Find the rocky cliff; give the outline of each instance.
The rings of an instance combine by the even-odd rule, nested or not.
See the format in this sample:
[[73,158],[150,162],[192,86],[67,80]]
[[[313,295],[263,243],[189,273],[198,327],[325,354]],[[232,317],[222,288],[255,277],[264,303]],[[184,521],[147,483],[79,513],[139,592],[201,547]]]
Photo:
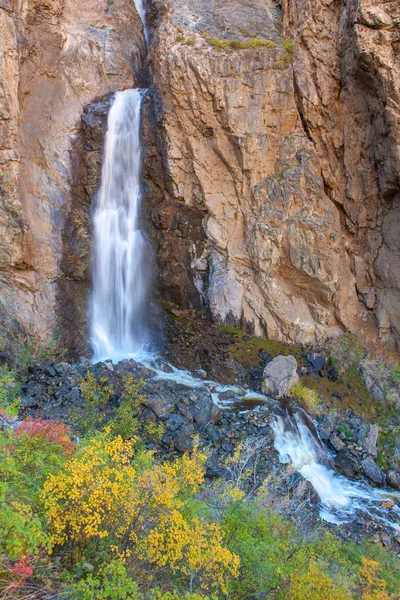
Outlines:
[[145,47],[141,21],[131,0],[1,0],[0,5],[0,61],[2,76],[0,80],[0,218],[1,236],[0,259],[0,336],[7,346],[14,346],[30,337],[47,342],[51,337],[68,345],[81,335],[86,316],[86,300],[90,221],[89,215],[90,199],[80,180],[80,164],[84,143],[81,122],[84,106],[100,96],[113,91],[135,86],[143,66]]
[[176,0],[163,4],[164,10],[150,56],[151,69],[162,109],[159,114],[160,152],[165,173],[165,188],[161,206],[158,193],[152,217],[159,239],[160,286],[165,297],[179,304],[207,304],[216,320],[249,328],[256,333],[287,341],[312,342],[347,329],[374,340],[377,330],[383,340],[399,338],[400,263],[399,242],[399,10],[397,2],[286,1],[282,7],[272,0],[214,0],[210,2]]
[[[157,256],[159,293],[180,306],[207,307],[217,321],[242,326],[255,333],[286,341],[311,343],[347,330],[376,341],[400,340],[399,43],[400,12],[397,1],[285,0],[282,6],[273,0],[156,0],[148,3],[148,17],[154,33],[148,60],[152,83],[151,94],[144,106],[143,133],[144,143],[145,217]],[[106,116],[111,92],[129,87],[148,85],[142,25],[132,0],[0,0],[1,88],[0,97],[1,238],[0,255],[0,336],[10,346],[30,337],[46,340],[52,337],[79,350],[84,347],[90,249],[90,204],[97,189]]]

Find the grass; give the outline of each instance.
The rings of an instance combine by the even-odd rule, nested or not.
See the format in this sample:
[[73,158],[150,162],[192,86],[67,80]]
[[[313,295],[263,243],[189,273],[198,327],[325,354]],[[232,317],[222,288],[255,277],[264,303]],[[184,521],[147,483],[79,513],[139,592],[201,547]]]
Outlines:
[[319,412],[318,406],[321,401],[317,393],[313,390],[307,387],[300,382],[298,382],[290,388],[290,392],[295,398],[303,407],[307,411],[315,414]]
[[203,34],[203,39],[216,50],[242,50],[246,49],[267,48],[276,48],[276,43],[270,40],[265,40],[256,38],[252,38],[248,40],[237,40],[239,39],[226,40],[213,37]]

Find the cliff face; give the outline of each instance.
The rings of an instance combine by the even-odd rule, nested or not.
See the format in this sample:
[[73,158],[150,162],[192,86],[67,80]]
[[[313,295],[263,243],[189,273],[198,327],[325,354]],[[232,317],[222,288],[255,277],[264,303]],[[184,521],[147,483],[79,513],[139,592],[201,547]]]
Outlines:
[[[282,14],[273,0],[218,0],[208,3],[174,0],[165,11],[150,55],[152,72],[162,107],[158,125],[162,135],[160,149],[166,174],[163,204],[153,210],[153,221],[158,230],[161,291],[169,299],[179,303],[208,303],[216,320],[244,325],[261,334],[287,341],[311,342],[347,329],[374,338],[377,326],[382,339],[399,335],[399,149],[398,142],[399,120],[399,19],[397,2],[351,2],[285,1]],[[240,43],[254,37],[275,42],[275,47],[240,48]],[[204,240],[199,235],[199,221],[203,221]]]
[[143,65],[145,46],[140,19],[131,0],[1,0],[0,5],[0,61],[2,76],[0,80],[0,190],[1,198],[0,221],[0,337],[11,346],[31,336],[45,341],[52,337],[68,344],[71,337],[82,337],[82,323],[85,319],[88,256],[89,198],[79,181],[80,161],[84,144],[82,137],[81,116],[85,105],[106,93],[134,86]]
[[[270,0],[149,0],[149,21],[155,28],[149,59],[153,101],[145,100],[143,124],[146,195],[144,220],[155,243],[160,294],[166,299],[185,306],[208,307],[217,321],[246,327],[258,334],[292,342],[313,342],[349,329],[369,339],[400,340],[400,229],[399,84],[400,10],[397,1],[335,0],[285,0],[282,6]],[[0,338],[13,346],[30,336],[46,341],[52,337],[79,351],[84,350],[90,249],[90,206],[98,185],[106,119],[111,91],[148,85],[142,25],[132,0],[0,0],[0,262]]]

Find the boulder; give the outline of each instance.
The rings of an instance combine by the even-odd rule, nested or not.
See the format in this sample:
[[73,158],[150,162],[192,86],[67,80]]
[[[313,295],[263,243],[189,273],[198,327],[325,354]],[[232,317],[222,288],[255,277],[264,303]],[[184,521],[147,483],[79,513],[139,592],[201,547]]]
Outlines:
[[374,425],[365,425],[360,428],[357,438],[358,443],[364,447],[369,455],[375,458],[377,457],[377,448],[376,446],[378,438],[379,433],[379,429],[377,425],[373,424]]
[[276,397],[281,397],[286,394],[292,385],[296,383],[299,379],[297,372],[297,362],[293,355],[285,356],[280,355],[267,364],[263,373],[262,390],[264,394]]
[[363,472],[370,480],[379,485],[386,485],[386,476],[382,470],[378,466],[372,458],[368,457],[361,462]]

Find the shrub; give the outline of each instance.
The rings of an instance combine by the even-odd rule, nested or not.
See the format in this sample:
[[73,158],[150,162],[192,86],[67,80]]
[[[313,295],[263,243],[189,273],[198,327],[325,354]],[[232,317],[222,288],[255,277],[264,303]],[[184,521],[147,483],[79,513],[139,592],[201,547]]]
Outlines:
[[320,400],[318,395],[315,391],[308,388],[298,381],[297,383],[290,388],[290,392],[302,405],[305,410],[312,413],[319,413],[318,406]]
[[[62,453],[67,456],[74,452],[76,445],[70,438],[72,434],[70,427],[65,425],[63,422],[55,420],[43,420],[40,418],[27,418],[19,424],[15,431],[16,437],[26,436],[32,438],[37,438],[40,442],[40,447],[42,451],[45,444],[52,445],[60,447]],[[36,446],[35,442],[33,445]]]
[[135,448],[140,444],[138,439],[123,440],[120,436],[111,440],[106,432],[96,437],[56,475],[51,475],[44,485],[42,497],[51,533],[51,538],[59,554],[75,565],[81,560],[95,561],[100,551],[103,556],[118,557],[130,563],[149,565],[155,578],[158,569],[168,569],[172,577],[177,575],[196,587],[224,589],[228,578],[236,575],[239,559],[223,545],[222,534],[217,524],[204,522],[190,514],[189,505],[183,501],[199,489],[204,477],[203,467],[205,456],[196,451],[191,458],[186,455],[172,463],[153,465],[150,452],[140,451],[135,455]]
[[239,40],[235,39],[231,40],[227,40],[211,37],[203,33],[203,37],[214,49],[221,50],[241,50],[245,49],[266,48],[275,48],[276,46],[275,41],[252,38],[248,40]]

